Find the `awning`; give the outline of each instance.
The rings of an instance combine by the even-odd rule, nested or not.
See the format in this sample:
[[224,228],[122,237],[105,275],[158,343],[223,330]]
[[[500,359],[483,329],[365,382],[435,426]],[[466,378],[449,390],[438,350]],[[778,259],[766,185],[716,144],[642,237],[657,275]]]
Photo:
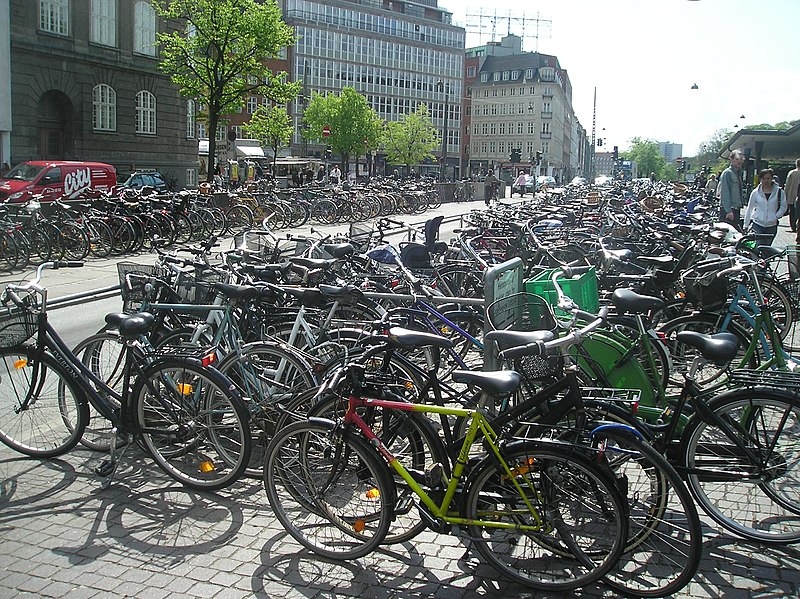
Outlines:
[[742,129],[732,136],[720,153],[720,157],[727,158],[731,150],[738,148],[742,149],[745,153],[759,160],[794,162],[800,155],[800,125],[796,125],[787,130],[764,130]]
[[260,158],[266,158],[262,147],[258,145],[242,144],[237,142],[235,146],[236,152],[237,157]]

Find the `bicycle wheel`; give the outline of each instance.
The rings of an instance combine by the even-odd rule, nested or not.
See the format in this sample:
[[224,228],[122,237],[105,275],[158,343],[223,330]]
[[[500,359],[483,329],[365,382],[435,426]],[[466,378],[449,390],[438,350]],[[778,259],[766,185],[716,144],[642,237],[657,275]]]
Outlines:
[[332,422],[318,421],[298,422],[278,432],[268,447],[264,469],[264,482],[269,502],[275,515],[289,534],[306,548],[323,557],[341,560],[356,559],[369,553],[379,546],[389,529],[395,503],[394,487],[386,466],[367,443],[356,436],[343,435]]
[[0,232],[0,270],[9,271],[13,271],[18,265],[20,261],[20,251],[18,245],[11,234],[7,232]]
[[204,368],[189,361],[176,358],[163,358],[146,367],[137,380],[132,395],[134,412],[144,445],[159,466],[169,475],[188,487],[211,490],[225,487],[236,481],[244,471],[249,461],[251,448],[247,409],[229,380],[213,368]]
[[248,476],[263,477],[264,453],[269,442],[276,430],[276,422],[297,394],[307,389],[315,389],[318,384],[313,374],[312,366],[297,355],[278,344],[257,342],[243,346],[240,353],[234,352],[225,357],[218,365],[218,369],[234,383],[242,397],[246,399],[251,414],[252,450],[249,464],[246,470]]
[[36,359],[33,348],[19,347],[0,349],[0,441],[18,452],[35,457],[52,457],[62,455],[74,447],[81,438],[89,416],[84,395],[60,364],[47,353]]
[[[450,477],[450,461],[446,450],[429,420],[423,414],[367,407],[358,409],[360,415],[381,440],[383,444],[408,471],[419,473],[421,478],[427,472],[438,471],[445,477]],[[383,542],[388,545],[409,541],[427,528],[427,523],[418,516],[416,509],[415,494],[399,476],[394,476],[397,490],[397,500],[394,511],[395,517]],[[326,395],[308,411],[309,418],[325,418],[336,421],[343,417],[347,406],[347,395]],[[429,482],[438,486],[442,497],[445,485],[437,480]],[[381,399],[404,401],[399,397],[391,396],[385,397],[381,393]]]
[[[664,342],[672,357],[673,367],[670,373],[670,384],[680,387],[683,383],[682,374],[687,372],[694,358],[698,354],[697,350],[685,344],[677,342],[676,337],[677,333],[684,330],[712,334],[720,332],[723,319],[723,315],[705,312],[701,312],[682,316],[667,322],[660,327],[659,332],[663,333]],[[727,378],[727,366],[718,366],[709,362],[702,365],[696,374],[696,381],[701,387],[724,382]],[[739,326],[731,322],[725,331],[734,334],[739,340],[740,351],[731,363],[735,365],[740,364],[750,343],[750,337]],[[752,368],[757,367],[757,357],[754,352],[745,367]]]
[[794,543],[800,541],[800,405],[794,396],[769,388],[742,388],[717,396],[709,402],[709,407],[717,416],[737,431],[733,439],[714,423],[706,422],[697,415],[690,420],[682,434],[679,455],[680,464],[687,469],[687,483],[693,495],[704,511],[721,526],[742,537],[766,543]]
[[675,594],[689,583],[699,567],[703,545],[701,524],[692,496],[676,471],[651,445],[637,436],[621,429],[611,427],[594,434],[594,442],[607,466],[611,469],[626,500],[629,528],[627,542],[624,553],[615,567],[605,576],[604,583],[626,594],[641,597],[661,597]]
[[49,261],[53,252],[50,239],[44,230],[34,227],[22,229],[21,233],[27,238],[30,249],[30,264],[37,266],[45,262]]
[[[116,332],[102,332],[91,336],[81,342],[73,348],[73,352],[93,373],[110,387],[122,395],[123,373],[125,358],[124,345],[122,339]],[[89,413],[89,420],[80,441],[82,445],[94,451],[109,451],[113,425],[96,410],[90,402],[88,407]],[[110,395],[105,395],[108,401],[119,407],[119,403]]]
[[64,253],[64,257],[70,260],[80,261],[86,258],[89,252],[89,239],[82,227],[74,223],[66,222],[61,225],[60,230],[61,234],[60,243]]
[[471,476],[464,504],[464,517],[478,522],[468,526],[468,533],[482,557],[497,570],[515,581],[539,590],[568,591],[597,581],[609,572],[619,560],[626,543],[627,530],[626,507],[615,482],[605,469],[579,454],[568,445],[524,441],[508,444],[502,453],[510,474],[493,459],[482,461]]
[[114,237],[113,232],[109,226],[103,221],[99,219],[86,219],[85,224],[89,239],[90,247],[90,253],[95,256],[101,258],[105,258],[110,256],[113,249]]
[[251,228],[253,223],[253,213],[251,209],[243,205],[239,204],[231,207],[226,210],[225,215],[227,224],[226,233],[233,234]]
[[185,244],[192,240],[195,235],[195,231],[190,220],[185,215],[178,213],[174,213],[170,215],[170,217],[174,224],[176,233],[175,242],[179,244]]

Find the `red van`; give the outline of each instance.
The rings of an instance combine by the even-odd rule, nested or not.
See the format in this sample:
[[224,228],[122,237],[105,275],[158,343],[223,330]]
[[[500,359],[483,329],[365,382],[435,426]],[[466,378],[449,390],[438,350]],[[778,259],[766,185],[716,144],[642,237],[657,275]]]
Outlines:
[[48,194],[47,199],[72,199],[89,189],[111,193],[115,193],[117,180],[115,168],[109,164],[94,162],[64,161],[29,161],[21,163],[13,168],[0,179],[0,202],[18,203],[27,201],[31,196],[44,193]]

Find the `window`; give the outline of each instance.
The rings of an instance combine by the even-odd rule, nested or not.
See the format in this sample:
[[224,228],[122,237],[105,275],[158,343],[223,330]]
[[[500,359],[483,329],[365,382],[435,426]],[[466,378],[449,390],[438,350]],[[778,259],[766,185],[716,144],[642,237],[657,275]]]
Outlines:
[[134,20],[134,52],[151,56],[155,56],[156,52],[155,40],[156,28],[156,16],[153,8],[148,1],[141,0],[135,3]]
[[91,5],[91,41],[98,44],[112,47],[116,46],[116,0],[92,0]]
[[488,73],[481,73],[481,82],[487,82],[488,80]]
[[520,71],[519,70],[515,70],[511,72],[511,79],[515,81],[519,79],[520,75]]
[[205,123],[197,123],[198,137],[201,139],[207,139],[207,127]]
[[195,100],[188,100],[186,104],[187,117],[186,122],[186,135],[187,139],[191,139],[195,137],[195,133],[197,125],[196,122],[196,115]]
[[498,153],[503,154],[505,153],[505,142],[503,141],[499,141],[498,144]]
[[503,137],[506,133],[506,123],[502,122],[500,123],[499,124],[499,129],[498,134]]
[[97,131],[116,131],[116,94],[114,89],[110,86],[106,84],[99,84],[93,88],[93,114],[92,119],[93,125],[93,129]]
[[488,135],[489,131],[489,127],[488,123],[482,123],[482,134],[484,135]]
[[535,134],[535,123],[532,121],[528,123],[528,134]]
[[69,0],[40,0],[39,5],[40,14],[39,17],[39,26],[40,30],[50,33],[67,36],[69,33]]
[[190,168],[186,170],[186,183],[187,187],[193,187],[197,185],[197,173],[196,169]]
[[478,123],[474,123],[473,126],[473,135],[478,135],[479,133],[479,125]]
[[38,185],[59,185],[62,181],[62,172],[60,167],[54,167],[49,170],[39,181]]
[[258,107],[258,97],[254,96],[248,96],[246,103],[246,110],[248,114],[253,114]]
[[497,71],[499,72],[494,72],[493,75],[492,79],[495,83],[496,82],[500,81],[501,77],[501,72]]
[[546,121],[542,123],[541,132],[543,134],[550,134],[551,132],[550,125],[550,121]]
[[510,78],[510,72],[508,71],[503,71],[502,76],[502,80],[504,81],[508,81]]
[[548,101],[544,101],[542,104],[542,111],[546,113],[552,112],[551,111],[551,103]]
[[532,79],[534,75],[534,69],[531,68],[526,70],[525,78],[528,79]]
[[476,68],[475,66],[471,66],[467,68],[467,77],[470,78],[474,78],[476,74]]
[[146,90],[142,90],[136,94],[136,133],[147,134],[156,134],[156,98],[152,93]]
[[524,129],[524,123],[522,122],[518,122],[517,125],[517,135],[523,135]]
[[218,125],[216,130],[215,139],[218,141],[223,141],[227,140],[227,127],[224,125]]

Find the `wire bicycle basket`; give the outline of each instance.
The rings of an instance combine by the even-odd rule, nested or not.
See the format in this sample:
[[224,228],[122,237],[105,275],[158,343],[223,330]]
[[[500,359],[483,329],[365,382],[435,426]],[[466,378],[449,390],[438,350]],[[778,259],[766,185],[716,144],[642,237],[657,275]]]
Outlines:
[[[487,320],[492,329],[527,332],[540,331],[548,331],[555,332],[557,327],[556,320],[551,307],[545,298],[535,294],[520,292],[494,301],[487,309]],[[563,366],[563,359],[561,355],[551,355],[547,356],[523,356],[515,360],[513,368],[529,379],[536,380],[558,375]]]
[[38,294],[32,292],[22,299],[23,307],[13,306],[0,311],[0,348],[8,348],[20,345],[29,339],[38,331],[38,315],[40,310]]

